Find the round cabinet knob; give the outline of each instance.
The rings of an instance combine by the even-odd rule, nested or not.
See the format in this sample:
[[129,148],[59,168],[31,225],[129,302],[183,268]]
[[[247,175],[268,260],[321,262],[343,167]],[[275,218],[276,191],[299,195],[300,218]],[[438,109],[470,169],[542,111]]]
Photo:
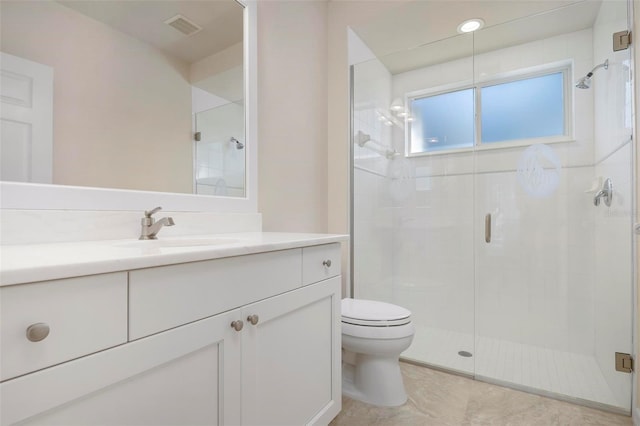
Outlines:
[[239,320],[236,320],[231,323],[231,327],[235,329],[237,331],[241,331],[243,328],[243,321]]
[[49,335],[50,331],[50,327],[45,323],[37,323],[29,326],[26,331],[26,335],[28,340],[32,342],[38,342],[43,340]]
[[330,261],[332,260],[328,259],[324,261],[323,260],[323,265],[327,267],[331,267],[332,262]]
[[259,320],[259,316],[254,314],[247,317],[247,321],[251,323],[252,325],[256,325],[257,324]]

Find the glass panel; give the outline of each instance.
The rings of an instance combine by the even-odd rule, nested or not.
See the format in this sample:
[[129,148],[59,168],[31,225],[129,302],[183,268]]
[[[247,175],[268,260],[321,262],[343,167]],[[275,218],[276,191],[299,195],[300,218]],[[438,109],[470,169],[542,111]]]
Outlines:
[[481,88],[481,103],[482,143],[486,143],[564,135],[564,101],[563,72],[557,72],[552,74],[494,85]]
[[[575,12],[568,8],[481,30],[476,35],[475,75],[485,80],[496,74],[504,74],[557,62],[573,62],[574,141],[547,145],[538,143],[527,147],[488,150],[476,152],[475,201],[475,276],[476,376],[559,396],[592,401],[627,411],[630,407],[631,376],[614,370],[614,352],[631,352],[631,242],[629,232],[631,221],[630,119],[629,69],[629,51],[611,53],[610,33],[626,28],[626,4],[622,1],[603,2],[593,10],[593,28],[561,31],[503,49],[490,49],[496,39],[505,39],[522,32],[522,28],[543,28],[548,21],[569,22]],[[556,135],[563,133],[561,98],[547,91],[561,92],[562,77],[557,75],[487,87],[482,92],[483,115],[482,128],[483,142]],[[612,206],[594,205],[594,197],[607,177],[612,178],[619,196]],[[575,88],[574,83],[606,59],[613,65],[593,72],[591,89]],[[489,244],[485,240],[485,218],[490,214],[491,238]],[[549,46],[564,46],[559,51]]]
[[468,147],[472,147],[474,143],[474,89],[470,88],[411,100],[410,108],[413,119],[411,126],[411,153],[418,153]]
[[[395,99],[405,99],[406,93],[433,90],[445,86],[468,86],[472,76],[472,36],[466,35],[443,40],[415,49],[354,65],[353,122],[354,143],[353,208],[354,285],[356,298],[379,300],[405,307],[411,311],[415,334],[412,344],[403,354],[404,358],[470,374],[474,372],[474,358],[460,355],[474,353],[473,294],[473,156],[472,152],[409,157],[403,155],[385,156],[379,154],[393,150],[404,154],[406,123],[402,116],[403,110],[390,108]],[[411,110],[415,118],[410,129],[416,130],[415,112],[420,109],[427,127],[437,129],[428,135],[441,137],[440,149],[463,143],[472,148],[473,134],[473,92],[469,89],[442,96],[438,95],[415,100]],[[357,134],[370,136],[371,142],[359,144]],[[462,133],[456,126],[465,128]]]

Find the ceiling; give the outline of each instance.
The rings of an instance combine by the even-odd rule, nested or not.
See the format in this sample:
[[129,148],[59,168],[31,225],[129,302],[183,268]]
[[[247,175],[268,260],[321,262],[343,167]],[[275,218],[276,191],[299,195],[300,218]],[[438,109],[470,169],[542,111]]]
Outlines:
[[[243,7],[234,0],[199,1],[184,0],[58,0],[59,3],[131,36],[144,41],[174,57],[190,63],[196,62],[242,41],[243,33]],[[183,15],[204,29],[190,36],[185,35],[163,22],[178,14]]]
[[[398,3],[397,7],[366,23],[353,29],[389,70],[393,74],[469,56],[473,53],[484,52],[546,38],[591,27],[598,13],[602,0],[540,0],[536,1],[516,0],[415,0]],[[472,18],[482,18],[485,22],[485,27],[473,35],[469,34],[461,35],[456,32],[459,23]]]

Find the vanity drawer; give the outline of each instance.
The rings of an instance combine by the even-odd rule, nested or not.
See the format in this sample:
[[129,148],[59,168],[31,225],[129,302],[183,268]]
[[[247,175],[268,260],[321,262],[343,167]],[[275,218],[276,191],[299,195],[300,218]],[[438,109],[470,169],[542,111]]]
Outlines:
[[307,247],[303,248],[303,286],[317,282],[339,275],[341,272],[341,247],[339,243],[332,243],[323,245]]
[[[3,287],[0,288],[0,338],[2,343],[0,351],[0,380],[5,380],[123,343],[127,342],[127,272],[115,273]],[[35,341],[46,334],[43,340]],[[44,332],[48,328],[48,335]]]
[[302,254],[301,249],[286,250],[174,265],[131,271],[129,277],[129,339],[133,340],[210,316],[300,287],[302,274]]

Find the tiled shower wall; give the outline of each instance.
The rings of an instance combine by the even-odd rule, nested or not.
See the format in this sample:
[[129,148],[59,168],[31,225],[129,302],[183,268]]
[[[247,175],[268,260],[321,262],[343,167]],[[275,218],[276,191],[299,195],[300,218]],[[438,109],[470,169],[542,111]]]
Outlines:
[[354,202],[354,232],[357,240],[355,253],[355,282],[363,285],[356,285],[355,292],[356,297],[380,300],[387,300],[393,278],[392,247],[393,233],[391,217],[392,213],[391,195],[387,175],[389,160],[368,148],[372,145],[377,148],[391,148],[391,129],[381,121],[381,113],[387,111],[390,103],[391,75],[379,61],[373,60],[357,65],[357,76],[355,80],[353,122],[354,133],[360,131],[370,136],[372,142],[361,146],[354,144]]
[[196,143],[196,182],[198,194],[211,195],[244,196],[245,149],[236,149],[236,145],[230,141],[231,136],[245,144],[244,131],[244,107],[235,103],[228,103],[196,114],[197,131],[201,132],[202,140]]

